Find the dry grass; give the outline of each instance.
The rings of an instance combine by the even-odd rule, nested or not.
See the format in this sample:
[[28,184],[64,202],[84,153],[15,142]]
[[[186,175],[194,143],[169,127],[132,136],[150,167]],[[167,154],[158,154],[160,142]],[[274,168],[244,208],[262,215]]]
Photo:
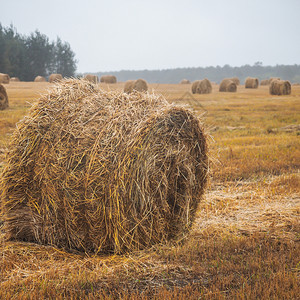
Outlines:
[[[65,252],[56,248],[27,243],[1,241],[2,260],[0,264],[0,299],[39,299],[43,298],[98,299],[230,299],[298,299],[300,292],[299,282],[300,272],[300,197],[299,193],[300,177],[299,170],[300,152],[299,130],[300,118],[300,87],[294,85],[290,96],[269,96],[268,86],[261,86],[257,89],[247,89],[239,85],[237,93],[218,93],[218,85],[213,85],[213,93],[204,95],[192,95],[186,85],[149,85],[149,91],[156,90],[172,102],[187,105],[204,118],[212,136],[210,143],[212,165],[210,186],[200,206],[191,234],[181,242],[155,246],[149,250],[141,251],[122,256],[91,256]],[[0,111],[0,148],[5,149],[15,122],[28,111],[30,102],[38,98],[38,93],[50,85],[46,84],[37,86],[23,83],[10,83],[7,89],[11,107],[5,113]],[[119,83],[108,88],[122,90],[125,83]]]

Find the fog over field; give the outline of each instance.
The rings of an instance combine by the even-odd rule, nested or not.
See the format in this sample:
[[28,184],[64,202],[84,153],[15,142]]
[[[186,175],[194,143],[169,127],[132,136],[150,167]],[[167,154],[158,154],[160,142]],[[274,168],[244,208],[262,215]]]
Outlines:
[[300,21],[299,17],[300,5],[299,0],[287,0],[243,1],[235,0],[223,1],[219,0],[207,1],[188,0],[184,1],[160,1],[156,0],[150,1],[131,0],[127,1],[100,1],[92,0],[84,2],[76,0],[69,0],[63,1],[53,0],[49,2],[33,0],[27,1],[2,1],[1,6],[1,22],[3,26],[14,25],[20,34],[29,34],[37,29],[52,40],[58,36],[63,40],[69,42],[76,55],[78,62],[78,72],[100,72],[124,70],[164,69],[190,67],[222,66],[226,64],[233,66],[238,66],[260,62],[266,65],[286,64],[291,65],[300,63],[299,55],[300,51]]

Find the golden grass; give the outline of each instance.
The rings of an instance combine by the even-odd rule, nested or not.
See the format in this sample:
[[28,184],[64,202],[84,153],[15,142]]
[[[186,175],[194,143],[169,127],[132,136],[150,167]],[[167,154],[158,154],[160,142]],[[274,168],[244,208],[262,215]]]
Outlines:
[[[150,84],[148,89],[161,93],[172,102],[187,105],[203,117],[212,137],[210,141],[211,177],[209,188],[199,208],[197,217],[190,235],[180,242],[154,246],[150,250],[137,252],[122,256],[90,256],[77,253],[71,253],[50,247],[18,242],[1,242],[0,251],[2,258],[0,265],[0,299],[39,299],[43,298],[72,299],[256,299],[297,299],[300,293],[299,281],[300,273],[300,197],[299,193],[300,179],[299,167],[300,155],[299,129],[295,126],[287,131],[286,126],[300,124],[300,87],[293,86],[291,96],[270,96],[266,85],[254,90],[238,86],[237,93],[218,93],[218,85],[213,85],[213,93],[206,95],[190,95],[190,85],[176,85]],[[38,98],[38,93],[50,85],[41,86],[34,83],[12,83],[6,86],[11,105],[6,114],[0,114],[0,150],[5,148],[16,121],[28,111],[28,103]],[[124,83],[113,85],[100,84],[105,89],[123,89]]]

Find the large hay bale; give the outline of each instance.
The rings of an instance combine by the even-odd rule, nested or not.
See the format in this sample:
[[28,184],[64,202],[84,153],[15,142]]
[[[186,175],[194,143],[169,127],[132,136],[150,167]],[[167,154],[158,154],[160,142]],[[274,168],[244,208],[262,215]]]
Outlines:
[[0,85],[0,110],[4,110],[5,109],[9,106],[7,93],[5,88],[1,83]]
[[142,92],[146,92],[148,89],[148,85],[146,81],[142,79],[139,79],[135,80],[128,80],[125,84],[124,88],[124,92],[128,94],[133,92],[135,91]]
[[196,93],[201,94],[207,94],[212,92],[212,87],[211,82],[207,79],[206,78],[198,82],[197,86],[196,87]]
[[46,78],[42,76],[36,76],[34,80],[34,82],[46,82]]
[[191,87],[192,93],[193,94],[195,94],[197,89],[198,83],[199,85],[200,80],[197,80],[193,82]]
[[269,85],[273,82],[271,81],[278,80],[282,80],[278,77],[271,77],[269,80]]
[[11,76],[10,81],[15,82],[20,82],[20,79],[17,77],[12,77]]
[[237,86],[240,85],[240,81],[238,77],[234,77],[230,78]]
[[10,76],[8,74],[0,73],[0,83],[8,84],[10,80]]
[[196,116],[186,109],[174,107],[163,98],[152,94],[137,92],[129,95],[115,91],[102,91],[99,87],[84,80],[70,79],[58,83],[32,107],[28,115],[18,125],[11,142],[0,186],[2,210],[6,239],[14,239],[54,245],[68,249],[76,249],[86,251],[119,253],[146,247],[185,235],[191,225],[206,183],[208,166],[206,138],[200,123]]
[[49,82],[51,83],[61,81],[63,78],[61,74],[51,74],[49,77]]
[[263,79],[265,80],[261,80],[260,85],[262,86],[269,85],[269,80],[267,79]]
[[235,92],[237,91],[237,87],[236,83],[234,83],[231,79],[227,78],[226,78],[222,80],[219,87],[219,91],[222,92]]
[[112,75],[103,75],[102,77],[101,75],[100,82],[103,83],[113,84],[117,82],[116,76]]
[[269,87],[269,93],[272,95],[290,95],[291,93],[291,84],[289,81],[285,80],[272,80],[272,81]]
[[245,88],[258,88],[259,82],[257,78],[247,77],[245,81]]
[[84,76],[84,79],[90,82],[97,84],[98,82],[98,76],[96,76],[98,75],[88,74]]
[[187,79],[182,79],[180,83],[181,84],[190,84],[190,81]]

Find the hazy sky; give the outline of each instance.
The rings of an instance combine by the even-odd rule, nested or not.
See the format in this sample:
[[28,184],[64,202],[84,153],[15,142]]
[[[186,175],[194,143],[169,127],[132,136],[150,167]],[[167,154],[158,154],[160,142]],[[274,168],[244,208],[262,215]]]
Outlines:
[[1,6],[1,14],[0,21],[3,26],[8,26],[12,23],[20,34],[29,34],[37,29],[54,41],[58,35],[63,41],[69,42],[78,62],[78,72],[87,72],[129,70],[160,69],[183,67],[202,67],[228,64],[232,66],[237,66],[254,63],[260,61],[265,65],[288,64],[300,64],[300,0],[170,0],[104,0],[0,0]]

